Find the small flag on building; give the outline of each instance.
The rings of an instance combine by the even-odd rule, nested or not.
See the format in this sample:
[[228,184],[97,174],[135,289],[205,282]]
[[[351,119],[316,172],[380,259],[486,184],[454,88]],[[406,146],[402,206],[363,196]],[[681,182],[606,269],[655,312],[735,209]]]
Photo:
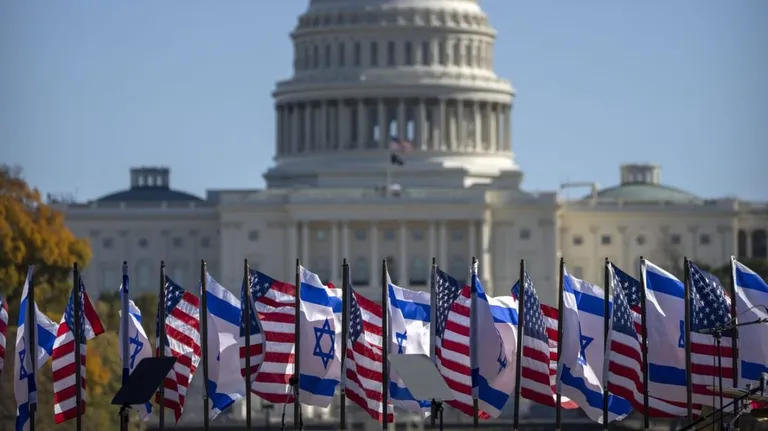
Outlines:
[[413,151],[413,144],[411,141],[398,138],[398,137],[393,135],[391,138],[390,148],[391,152],[390,160],[391,164],[400,166],[404,166],[404,161],[398,153],[405,153]]

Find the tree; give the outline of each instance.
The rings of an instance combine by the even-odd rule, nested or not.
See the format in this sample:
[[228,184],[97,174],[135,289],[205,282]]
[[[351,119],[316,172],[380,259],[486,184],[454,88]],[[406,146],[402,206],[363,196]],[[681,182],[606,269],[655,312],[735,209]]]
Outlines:
[[35,264],[34,281],[37,303],[43,309],[62,310],[71,287],[71,278],[72,264],[76,262],[85,267],[91,258],[90,246],[87,240],[78,238],[64,225],[64,215],[43,202],[39,191],[35,188],[31,188],[22,177],[20,168],[0,164],[0,290],[11,303],[18,302],[29,265]]

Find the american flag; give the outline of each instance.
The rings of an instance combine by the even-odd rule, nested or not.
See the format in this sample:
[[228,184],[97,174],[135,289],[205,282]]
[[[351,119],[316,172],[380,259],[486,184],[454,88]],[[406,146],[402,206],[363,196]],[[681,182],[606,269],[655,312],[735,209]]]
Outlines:
[[[76,385],[76,361],[74,302],[77,295],[74,288],[71,293],[63,316],[59,325],[52,353],[52,374],[54,397],[54,415],[55,423],[59,424],[77,416],[76,398],[78,389]],[[85,413],[86,373],[86,341],[94,338],[105,331],[88,296],[85,292],[85,287],[80,277],[79,286],[82,294],[79,298],[79,304],[81,320],[80,336],[81,344],[79,348],[80,353],[81,377],[80,389],[82,397],[81,414]]]
[[258,316],[263,331],[264,349],[264,357],[263,362],[251,386],[251,391],[272,404],[292,403],[294,399],[289,382],[294,373],[296,288],[292,285],[278,281],[260,272],[252,270],[249,277],[253,279],[252,286],[252,294]]
[[[166,276],[164,289],[165,295],[163,302],[165,313],[164,332],[165,330],[164,355],[176,357],[177,361],[164,380],[164,406],[173,410],[176,423],[181,418],[187,390],[201,358],[200,313],[199,298],[182,288]],[[159,344],[160,313],[156,317],[158,329],[156,335]]]
[[391,150],[397,152],[409,152],[413,151],[413,143],[406,139],[401,139],[396,136],[391,136],[391,140],[390,147]]
[[[557,326],[558,316],[557,309],[547,308],[552,317],[545,319],[545,307],[540,303],[530,276],[526,273],[523,280],[525,292],[522,309],[524,317],[522,332],[523,340],[523,349],[521,357],[521,396],[537,403],[553,407],[555,406],[555,389],[557,370]],[[513,296],[519,299],[520,286],[518,281],[513,287]],[[561,404],[565,406],[566,404],[561,399]]]
[[[465,285],[436,267],[436,323],[435,334],[437,341],[435,350],[438,367],[447,384],[454,394],[454,400],[446,401],[449,405],[470,416],[474,415],[472,392],[472,384],[470,342],[471,288]],[[478,417],[484,419],[490,418],[487,412],[479,411]]]
[[[252,383],[263,360],[264,342],[261,328],[257,319],[253,303],[250,304],[248,324],[250,367],[250,382]],[[241,305],[240,328],[239,351],[241,374],[244,378],[246,375],[246,348],[245,344],[246,338],[246,327],[245,306],[247,299],[245,281],[241,287]],[[248,278],[248,285],[251,290],[251,297],[252,299],[262,295],[258,290],[256,272],[250,271]]]
[[[345,366],[346,370],[346,381],[345,392],[348,398],[360,406],[374,419],[381,422],[383,413],[382,394],[383,366],[382,335],[382,307],[350,289],[349,302],[349,330],[347,345]],[[387,423],[393,422],[394,416],[391,403],[388,407]]]
[[[641,283],[611,263],[610,270],[615,305],[611,322],[610,343],[610,351],[608,357],[608,365],[609,377],[608,385],[609,391],[629,401],[638,412],[644,412],[643,398],[644,390],[643,382],[642,349],[641,290]],[[666,401],[658,397],[649,397],[649,408],[648,415],[654,417],[675,417],[686,416],[685,403]]]
[[2,372],[4,367],[4,362],[7,342],[7,338],[8,320],[9,319],[7,302],[4,297],[0,293],[0,376],[2,376]]
[[[542,404],[555,407],[558,363],[558,355],[557,351],[558,345],[558,329],[559,313],[557,308],[545,304],[541,304],[541,309],[545,324],[548,338],[549,358],[549,379],[552,395],[551,402],[546,398],[542,396]],[[579,408],[577,404],[566,397],[561,397],[561,407],[568,409],[572,409]],[[547,394],[546,390],[542,389],[543,395]]]
[[[725,290],[719,280],[711,274],[698,268],[694,263],[689,261],[689,277],[691,292],[691,335],[690,339],[691,349],[691,377],[694,403],[706,405],[719,404],[719,398],[713,402],[713,397],[716,393],[707,389],[706,386],[719,386],[718,379],[720,372],[718,365],[718,351],[714,336],[700,333],[703,330],[721,327],[731,321],[730,306],[725,294]],[[733,380],[733,354],[731,332],[727,331],[721,338],[721,344],[720,351],[724,384]]]

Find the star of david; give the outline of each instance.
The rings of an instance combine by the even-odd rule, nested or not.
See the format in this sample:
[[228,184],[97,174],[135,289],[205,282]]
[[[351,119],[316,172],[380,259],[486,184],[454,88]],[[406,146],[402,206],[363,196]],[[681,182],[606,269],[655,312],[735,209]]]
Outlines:
[[499,363],[499,368],[498,372],[500,372],[507,367],[507,359],[505,353],[503,349],[503,344],[500,339],[500,344],[499,355],[497,359],[498,365]]
[[581,333],[581,328],[580,331],[580,353],[577,361],[583,365],[587,365],[585,350],[590,345],[593,340],[593,338],[585,336]]
[[129,337],[129,344],[134,346],[133,350],[130,356],[130,369],[134,369],[135,360],[137,356],[142,350],[145,344],[139,340],[139,333],[137,329],[135,337]]
[[398,346],[398,350],[397,353],[399,354],[403,354],[404,352],[404,344],[407,339],[407,331],[403,332],[405,333],[400,333],[396,332],[395,335]]
[[28,375],[27,371],[25,368],[25,355],[26,351],[23,349],[18,352],[19,355],[20,371],[19,379],[22,380],[22,379],[26,379]]
[[685,348],[685,324],[684,320],[680,320],[679,323],[679,332],[678,347],[681,348]]
[[[318,357],[322,360],[324,368],[327,369],[329,362],[333,360],[335,352],[335,333],[331,327],[328,319],[326,318],[321,328],[315,327],[314,326],[315,340],[313,355]],[[330,339],[330,347],[328,352],[324,352],[321,345],[321,341],[326,334]]]

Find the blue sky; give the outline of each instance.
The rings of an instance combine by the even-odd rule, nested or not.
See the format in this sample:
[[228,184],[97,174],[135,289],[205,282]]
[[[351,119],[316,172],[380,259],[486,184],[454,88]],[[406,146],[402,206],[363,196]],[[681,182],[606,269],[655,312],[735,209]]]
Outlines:
[[[275,123],[270,95],[276,81],[291,76],[292,49],[287,35],[308,2],[304,0],[153,1],[141,0],[129,2],[43,1],[9,1],[0,3],[0,162],[22,165],[27,180],[45,192],[72,193],[84,201],[128,186],[128,167],[140,165],[169,165],[172,170],[172,186],[199,194],[210,188],[256,188],[265,185],[261,175],[272,162]],[[530,190],[552,190],[565,181],[597,181],[604,187],[617,182],[620,162],[651,162],[663,165],[662,181],[709,197],[731,195],[768,201],[768,82],[768,2],[761,0],[612,1],[608,0],[480,0],[499,34],[495,49],[496,73],[511,80],[518,92],[513,118],[513,149],[525,174],[523,187]]]

